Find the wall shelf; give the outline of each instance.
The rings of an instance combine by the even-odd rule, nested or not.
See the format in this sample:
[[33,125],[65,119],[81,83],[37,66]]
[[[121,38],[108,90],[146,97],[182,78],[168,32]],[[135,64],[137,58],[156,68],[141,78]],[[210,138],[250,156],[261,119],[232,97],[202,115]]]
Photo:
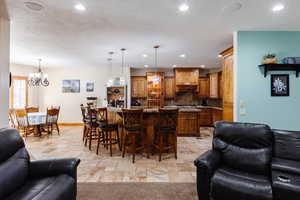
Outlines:
[[266,77],[268,72],[271,71],[295,71],[296,73],[296,77],[299,77],[300,68],[300,64],[263,64],[258,66],[261,68],[264,68],[264,77]]

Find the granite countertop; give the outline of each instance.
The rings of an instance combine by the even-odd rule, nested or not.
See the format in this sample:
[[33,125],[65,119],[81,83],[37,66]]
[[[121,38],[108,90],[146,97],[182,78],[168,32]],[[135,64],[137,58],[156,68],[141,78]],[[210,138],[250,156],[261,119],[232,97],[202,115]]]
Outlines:
[[[170,108],[170,109],[174,108],[178,108],[179,110],[179,112],[200,112],[202,108],[203,109],[211,109],[222,110],[224,109],[220,107],[208,106],[166,106],[163,108]],[[154,113],[158,112],[158,108],[144,108],[144,113]],[[120,112],[123,110],[120,108],[116,108],[110,107],[109,106],[108,111],[116,112]],[[140,106],[139,108],[141,108]]]

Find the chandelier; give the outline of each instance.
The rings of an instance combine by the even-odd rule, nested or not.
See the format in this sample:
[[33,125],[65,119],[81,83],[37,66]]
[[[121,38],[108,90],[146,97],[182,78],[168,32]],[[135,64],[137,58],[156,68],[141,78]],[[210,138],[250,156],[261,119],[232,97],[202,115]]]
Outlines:
[[28,82],[29,86],[42,86],[46,87],[49,86],[48,75],[43,73],[41,69],[41,61],[43,60],[39,59],[38,73],[37,71],[37,73],[33,73],[29,75],[29,77]]

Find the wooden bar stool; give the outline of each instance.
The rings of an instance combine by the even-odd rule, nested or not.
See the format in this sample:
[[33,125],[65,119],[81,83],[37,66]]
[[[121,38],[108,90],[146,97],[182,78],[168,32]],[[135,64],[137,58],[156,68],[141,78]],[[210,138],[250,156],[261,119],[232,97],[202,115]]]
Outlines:
[[84,135],[85,133],[85,146],[87,146],[87,141],[89,144],[89,150],[91,150],[91,146],[92,140],[96,140],[98,139],[98,135],[96,129],[98,128],[99,124],[98,124],[96,119],[97,111],[94,109],[89,108],[91,107],[87,107],[87,113],[88,113],[86,118],[87,120],[85,124],[86,129]]
[[[108,115],[107,108],[98,108],[96,118],[99,125],[97,129],[98,139],[97,147],[97,151],[96,153],[98,154],[100,143],[102,143],[108,150],[108,146],[110,150],[110,156],[112,156],[112,145],[118,144],[119,149],[121,152],[121,148],[120,137],[118,127],[118,123],[109,123],[108,120]],[[114,136],[113,133],[113,132],[115,132]]]
[[125,153],[129,148],[133,154],[133,164],[135,161],[135,155],[137,151],[139,151],[146,150],[147,154],[147,158],[149,158],[149,151],[148,147],[146,131],[144,127],[143,126],[143,110],[141,109],[122,109],[123,125],[123,126],[125,130],[125,135],[123,143],[123,149],[122,156],[124,159]]
[[159,151],[159,161],[161,161],[162,155],[162,153],[171,150],[172,148],[175,154],[175,159],[177,159],[177,135],[178,115],[178,109],[159,109],[159,118],[158,120],[159,124],[155,126],[154,142],[153,145],[154,149]]
[[82,115],[82,121],[84,126],[83,133],[82,141],[85,142],[86,137],[87,123],[88,122],[87,115],[87,108],[83,106],[85,105],[81,104],[80,107]]

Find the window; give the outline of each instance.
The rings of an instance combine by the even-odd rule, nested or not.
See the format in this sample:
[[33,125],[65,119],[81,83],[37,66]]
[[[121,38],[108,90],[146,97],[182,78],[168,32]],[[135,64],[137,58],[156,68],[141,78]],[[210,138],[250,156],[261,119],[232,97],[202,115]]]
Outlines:
[[16,109],[24,109],[28,104],[28,77],[25,77],[16,76],[12,77],[12,84],[10,90],[10,107]]

